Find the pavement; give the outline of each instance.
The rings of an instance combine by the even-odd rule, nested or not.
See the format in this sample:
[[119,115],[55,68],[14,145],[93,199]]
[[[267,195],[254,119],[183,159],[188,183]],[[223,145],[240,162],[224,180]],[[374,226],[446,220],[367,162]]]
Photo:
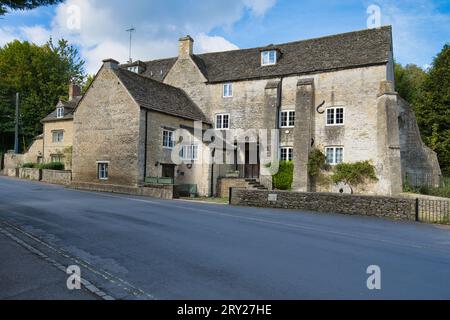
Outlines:
[[68,290],[66,285],[67,277],[53,265],[20,245],[14,240],[0,231],[0,252],[1,256],[0,263],[0,300],[95,300],[99,298],[84,289],[78,290]]
[[[282,210],[237,207],[181,201],[172,201],[103,193],[84,192],[51,185],[0,177],[0,231],[8,233],[62,266],[76,265],[80,267],[82,280],[96,289],[91,292],[101,292],[116,299],[189,299],[261,300],[266,299],[450,299],[450,228],[411,222],[398,222],[369,217]],[[64,298],[67,292],[59,290],[68,278],[66,274],[33,256],[29,262],[21,265],[22,259],[15,258],[17,252],[23,252],[23,246],[15,246],[10,238],[0,239],[0,297],[15,297],[45,299]],[[54,272],[53,286],[37,286],[36,290],[26,290],[33,280],[41,277],[40,273],[22,281],[10,282],[11,274],[21,269],[24,275],[33,275],[32,270],[47,270],[50,278]],[[369,290],[367,284],[369,276],[367,269],[371,266],[378,266],[381,272],[381,290]]]

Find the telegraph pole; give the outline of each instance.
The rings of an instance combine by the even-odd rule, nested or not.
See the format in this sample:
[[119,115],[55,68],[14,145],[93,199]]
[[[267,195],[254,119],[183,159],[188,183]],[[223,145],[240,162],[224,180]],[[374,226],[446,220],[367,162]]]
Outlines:
[[129,29],[125,31],[130,33],[129,51],[129,61],[127,62],[132,63],[132,35],[134,31],[135,33],[136,29],[133,27],[132,27]]
[[19,153],[19,93],[16,93],[16,101],[15,120],[15,132],[14,149],[14,153],[17,154]]

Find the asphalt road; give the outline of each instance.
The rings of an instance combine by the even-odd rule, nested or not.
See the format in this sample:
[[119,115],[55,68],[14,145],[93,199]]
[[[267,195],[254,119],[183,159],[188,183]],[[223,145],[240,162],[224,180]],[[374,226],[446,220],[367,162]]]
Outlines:
[[[450,228],[405,222],[396,222],[373,218],[279,210],[247,208],[163,200],[77,191],[54,186],[0,177],[0,228],[6,230],[64,265],[80,265],[83,277],[117,299],[450,299]],[[368,290],[366,269],[373,264],[381,268],[381,290]],[[11,259],[11,253],[0,247],[0,259]],[[14,270],[1,270],[0,275],[0,296],[2,291],[2,273]]]

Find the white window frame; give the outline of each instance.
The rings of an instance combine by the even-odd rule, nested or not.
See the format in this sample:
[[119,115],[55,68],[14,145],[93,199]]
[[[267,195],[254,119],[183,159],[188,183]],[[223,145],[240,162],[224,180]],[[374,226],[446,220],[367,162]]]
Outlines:
[[[63,143],[64,141],[64,130],[56,130],[52,131],[52,143],[58,144],[59,143]],[[56,140],[55,138],[56,135]]]
[[181,146],[180,153],[180,159],[183,161],[197,161],[199,156],[199,145],[193,143],[193,144]]
[[[62,163],[63,161],[63,156],[60,154],[54,154],[50,155],[50,157],[51,163],[58,163],[58,162]],[[57,161],[52,160],[55,158],[59,158],[58,159]]]
[[[276,65],[277,63],[277,51],[275,50],[267,50],[261,52],[261,66],[267,66]],[[273,60],[271,60],[271,54],[273,54]]]
[[64,107],[58,107],[57,110],[57,118],[59,119],[64,118]]
[[[174,136],[175,132],[172,130],[167,129],[163,129],[162,138],[163,142],[162,143],[164,149],[169,149],[169,150],[173,149],[174,145],[175,145]],[[166,144],[167,140],[165,138],[165,133],[168,133],[169,138],[170,136],[169,145]]]
[[[231,117],[229,113],[219,113],[215,115],[215,128],[218,130],[229,130],[231,127]],[[228,118],[228,126],[226,129],[224,126],[225,123],[224,118],[226,115]],[[221,119],[219,122],[218,118],[220,115]]]
[[[326,117],[326,126],[344,126],[345,124],[345,115],[346,115],[345,111],[345,107],[341,106],[336,106],[334,107],[329,107],[327,108],[325,113]],[[342,109],[343,115],[343,122],[341,123],[336,123],[337,119],[336,115],[338,109]],[[328,121],[329,117],[328,116],[330,111],[333,111],[333,123],[329,124]]]
[[[326,160],[327,164],[334,166],[344,162],[345,156],[345,148],[342,146],[330,146],[325,148],[325,152]],[[337,162],[337,151],[338,149],[342,149],[342,160],[341,162]],[[333,154],[333,159],[330,163],[328,160],[328,151],[331,150],[332,150]]]
[[[294,148],[292,147],[281,147],[280,150],[280,161],[293,161],[294,159]],[[283,159],[283,150],[286,150],[286,159]],[[289,159],[290,158],[292,159]]]
[[139,72],[139,66],[131,66],[127,68],[129,69],[128,70],[131,72],[138,74]]
[[232,98],[233,96],[233,84],[231,83],[225,83],[227,84],[223,84],[223,98]]
[[[295,127],[295,123],[296,111],[294,110],[282,110],[280,111],[279,126],[281,128],[293,128]],[[287,113],[287,125],[285,126],[283,126],[283,113]],[[292,125],[291,126],[291,122],[293,119],[294,124]],[[293,117],[291,116],[294,115]]]
[[[96,163],[97,167],[97,178],[104,181],[109,180],[109,166],[110,162],[108,161],[99,161]],[[101,177],[101,173],[100,166],[102,165],[106,165],[106,170],[104,170],[104,173],[106,173],[106,177]]]

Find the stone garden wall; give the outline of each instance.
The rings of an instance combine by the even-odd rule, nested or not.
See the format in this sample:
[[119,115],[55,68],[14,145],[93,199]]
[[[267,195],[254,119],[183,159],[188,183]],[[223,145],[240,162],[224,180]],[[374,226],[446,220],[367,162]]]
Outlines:
[[232,205],[259,207],[315,211],[327,213],[336,213],[354,215],[374,216],[399,220],[406,220],[415,221],[416,217],[415,204],[415,199],[375,196],[344,195],[319,193],[305,193],[274,191],[264,191],[237,189],[232,189],[231,200]]

